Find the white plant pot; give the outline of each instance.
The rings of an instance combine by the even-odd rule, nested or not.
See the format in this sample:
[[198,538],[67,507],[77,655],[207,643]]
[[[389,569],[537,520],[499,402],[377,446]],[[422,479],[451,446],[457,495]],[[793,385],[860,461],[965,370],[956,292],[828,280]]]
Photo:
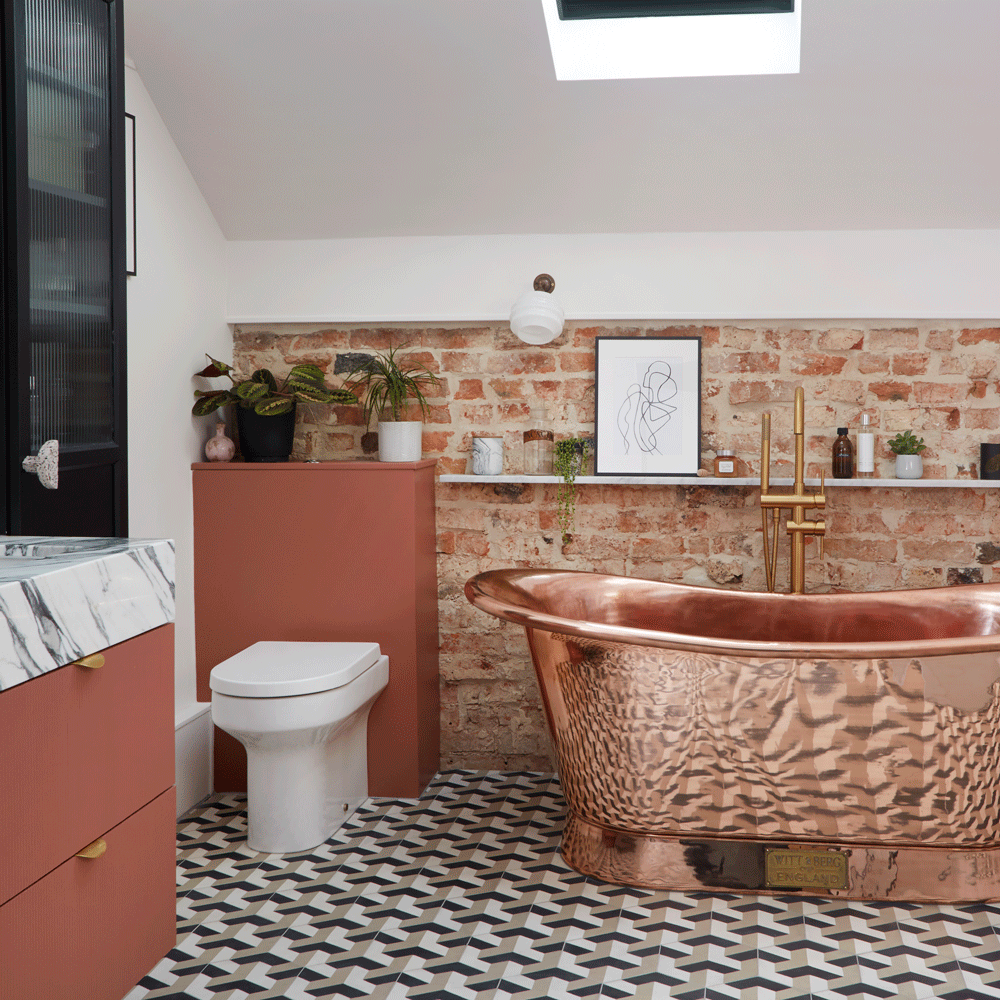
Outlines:
[[384,462],[418,462],[422,456],[422,421],[380,421],[378,425],[379,445],[379,461]]
[[896,455],[896,478],[905,479],[918,479],[922,477],[923,468],[921,455],[918,454],[914,455]]

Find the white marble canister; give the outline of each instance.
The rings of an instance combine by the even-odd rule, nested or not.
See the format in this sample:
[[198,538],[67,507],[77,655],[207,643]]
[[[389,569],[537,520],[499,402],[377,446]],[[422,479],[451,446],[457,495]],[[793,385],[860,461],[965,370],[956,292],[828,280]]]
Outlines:
[[503,438],[474,437],[472,443],[472,452],[473,474],[478,475],[501,475],[503,468]]

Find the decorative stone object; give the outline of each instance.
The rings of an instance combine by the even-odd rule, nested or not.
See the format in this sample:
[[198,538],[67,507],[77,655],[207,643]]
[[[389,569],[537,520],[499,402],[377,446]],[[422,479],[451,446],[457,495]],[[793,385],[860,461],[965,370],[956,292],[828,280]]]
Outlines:
[[503,466],[503,438],[474,437],[472,443],[472,452],[473,474],[478,475],[493,476],[502,474]]
[[209,462],[230,462],[235,454],[235,443],[225,433],[225,422],[219,420],[216,424],[216,433],[205,445],[205,456]]
[[41,485],[47,489],[58,489],[58,470],[59,452],[57,440],[48,440],[41,445],[37,456],[28,456],[23,459],[22,464],[24,471],[37,474]]

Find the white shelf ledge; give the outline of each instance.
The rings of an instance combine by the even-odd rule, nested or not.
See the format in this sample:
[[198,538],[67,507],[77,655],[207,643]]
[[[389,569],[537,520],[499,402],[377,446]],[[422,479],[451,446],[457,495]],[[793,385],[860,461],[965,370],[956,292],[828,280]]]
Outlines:
[[[684,486],[759,486],[759,479],[755,477],[640,476],[603,475],[599,476],[578,476],[575,481],[578,485],[600,484],[607,485]],[[977,488],[989,489],[1000,488],[1000,480],[990,480],[874,479],[858,478],[843,480],[826,478],[826,488],[958,488],[962,489]],[[440,482],[492,484],[557,484],[562,482],[561,478],[553,476],[502,475],[494,476],[444,474],[439,477]],[[793,478],[774,477],[769,480],[772,487],[792,487]],[[819,478],[806,478],[806,487],[819,488]]]

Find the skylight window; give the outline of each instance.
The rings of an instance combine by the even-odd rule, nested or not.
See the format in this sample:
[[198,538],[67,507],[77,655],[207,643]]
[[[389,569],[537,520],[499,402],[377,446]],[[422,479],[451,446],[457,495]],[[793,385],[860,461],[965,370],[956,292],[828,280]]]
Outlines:
[[794,0],[556,0],[559,15],[562,20],[604,18],[626,18],[648,16],[674,16],[769,13],[788,13],[794,11]]
[[542,0],[557,80],[581,80],[777,74],[799,73],[802,0],[598,0]]

